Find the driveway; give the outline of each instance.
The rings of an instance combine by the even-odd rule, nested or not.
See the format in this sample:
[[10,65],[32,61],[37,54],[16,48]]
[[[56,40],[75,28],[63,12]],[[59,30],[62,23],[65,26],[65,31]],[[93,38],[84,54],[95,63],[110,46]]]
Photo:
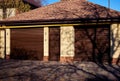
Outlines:
[[51,61],[51,62],[36,61],[32,61],[26,60],[28,61],[12,60],[0,60],[0,81],[120,81],[120,66],[118,65],[111,65],[103,64],[105,65],[98,64],[91,62],[81,62],[67,63],[63,63]]

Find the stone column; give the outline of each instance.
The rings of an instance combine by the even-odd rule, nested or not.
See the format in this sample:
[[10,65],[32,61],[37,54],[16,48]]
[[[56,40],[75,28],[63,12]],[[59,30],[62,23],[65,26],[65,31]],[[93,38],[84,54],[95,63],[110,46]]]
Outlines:
[[111,27],[111,32],[110,30],[111,34],[111,53],[112,59],[112,63],[117,63],[118,60],[120,55],[120,24],[112,24]]
[[49,53],[49,28],[48,27],[44,27],[44,46],[43,44],[44,48],[44,55],[43,58],[44,56],[43,60],[45,61],[48,61]]
[[4,30],[0,30],[0,58],[4,59],[5,57],[5,31]]
[[10,59],[10,29],[6,29],[6,35],[5,33],[6,37],[6,49],[5,47],[6,51],[6,59]]
[[0,9],[0,20],[4,19],[3,18],[3,9]]
[[60,36],[61,34],[60,39],[60,61],[64,62],[67,61],[72,61],[74,56],[74,49],[75,51],[74,44],[75,37],[74,34],[74,27],[72,26],[63,26],[61,27]]

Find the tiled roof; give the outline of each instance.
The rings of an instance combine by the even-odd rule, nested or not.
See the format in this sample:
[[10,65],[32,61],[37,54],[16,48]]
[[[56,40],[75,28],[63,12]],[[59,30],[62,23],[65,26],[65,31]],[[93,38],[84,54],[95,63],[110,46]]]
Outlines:
[[8,21],[22,21],[26,20],[24,21],[29,20],[58,20],[73,19],[91,19],[106,18],[116,18],[120,17],[120,12],[113,10],[107,8],[93,3],[89,2],[85,0],[68,0],[70,1],[66,0],[68,1],[62,1],[46,6],[41,7],[30,11],[28,12],[23,13],[18,15],[17,16],[6,19]]

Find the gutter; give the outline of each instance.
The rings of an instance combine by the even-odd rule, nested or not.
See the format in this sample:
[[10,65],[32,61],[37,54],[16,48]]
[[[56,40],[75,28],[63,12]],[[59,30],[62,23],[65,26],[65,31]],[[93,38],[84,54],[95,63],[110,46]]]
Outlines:
[[64,19],[60,20],[61,19],[57,20],[51,20],[53,19],[49,20],[31,20],[17,21],[1,21],[0,24],[0,26],[1,24],[0,29],[13,28],[26,28],[41,27],[46,27],[50,26],[48,27],[57,26],[66,26],[81,25],[90,25],[103,24],[107,24],[120,23],[120,18],[110,18],[104,19],[106,18],[103,18],[99,19],[66,19],[62,20]]
[[97,23],[99,24],[93,23],[90,23],[86,24],[57,24],[43,25],[29,25],[15,26],[6,26],[4,25],[0,26],[0,29],[2,29],[15,28],[15,29],[18,28],[16,29],[21,28],[40,28],[47,27],[51,27],[56,26],[54,27],[65,26],[73,26],[86,25],[99,25],[108,24],[109,25],[111,23]]

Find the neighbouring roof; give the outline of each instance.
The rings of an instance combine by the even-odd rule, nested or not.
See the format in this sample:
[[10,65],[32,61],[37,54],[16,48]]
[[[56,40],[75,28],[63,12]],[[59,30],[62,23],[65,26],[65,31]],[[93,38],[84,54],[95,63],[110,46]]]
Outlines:
[[22,1],[28,2],[28,3],[37,7],[41,7],[41,1],[39,0],[24,0]]
[[68,0],[70,1],[66,0],[68,1],[62,1],[46,6],[41,7],[30,11],[28,12],[23,13],[16,16],[14,17],[8,18],[4,21],[17,21],[21,22],[26,21],[48,21],[55,20],[53,21],[62,20],[69,20],[76,19],[80,20],[87,19],[110,19],[115,18],[119,19],[120,17],[120,12],[110,9],[107,8],[93,3],[89,2],[85,0]]

